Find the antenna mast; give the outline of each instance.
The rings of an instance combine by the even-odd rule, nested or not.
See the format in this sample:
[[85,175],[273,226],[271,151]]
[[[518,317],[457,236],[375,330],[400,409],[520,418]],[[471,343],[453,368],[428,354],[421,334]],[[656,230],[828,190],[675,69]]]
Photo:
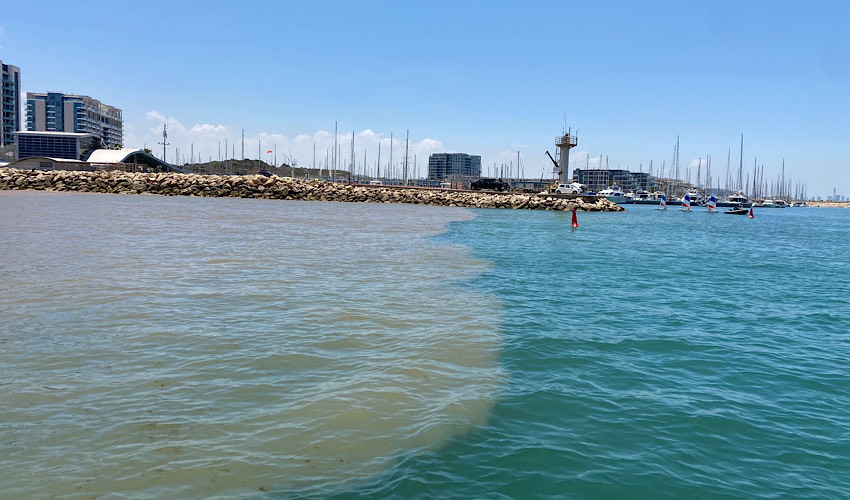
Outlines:
[[157,144],[159,144],[163,146],[163,162],[167,163],[166,156],[166,146],[170,145],[171,144],[167,142],[167,120],[164,124],[163,128],[163,132],[162,136],[163,138],[162,142],[158,142]]

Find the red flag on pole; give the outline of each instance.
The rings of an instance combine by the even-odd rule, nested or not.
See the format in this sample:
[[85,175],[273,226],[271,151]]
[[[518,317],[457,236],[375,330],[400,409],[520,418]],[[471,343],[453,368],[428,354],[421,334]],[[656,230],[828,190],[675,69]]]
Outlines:
[[268,150],[267,153],[269,153],[269,154],[273,152],[272,150]]

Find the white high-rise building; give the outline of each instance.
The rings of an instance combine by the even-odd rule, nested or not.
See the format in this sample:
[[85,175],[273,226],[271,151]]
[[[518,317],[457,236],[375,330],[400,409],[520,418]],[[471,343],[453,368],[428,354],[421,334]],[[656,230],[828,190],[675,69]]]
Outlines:
[[27,92],[27,131],[80,133],[93,134],[100,138],[104,148],[121,148],[123,144],[123,121],[121,109],[101,103],[99,100],[86,96],[67,94],[56,92],[39,93]]
[[459,176],[477,179],[481,173],[481,156],[462,153],[432,153],[429,158],[428,173],[428,178],[434,180],[445,180],[452,176]]

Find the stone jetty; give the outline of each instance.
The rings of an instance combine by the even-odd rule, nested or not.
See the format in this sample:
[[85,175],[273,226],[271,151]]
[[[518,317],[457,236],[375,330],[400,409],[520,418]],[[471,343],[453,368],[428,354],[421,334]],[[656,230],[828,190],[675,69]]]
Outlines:
[[850,208],[850,201],[845,202],[827,201],[808,201],[807,204],[810,207],[819,207],[842,208]]
[[233,197],[313,201],[392,203],[418,204],[439,206],[566,211],[576,209],[582,211],[624,211],[622,207],[604,198],[593,199],[571,198],[532,194],[477,192],[421,188],[342,184],[316,180],[306,180],[275,176],[267,177],[259,175],[238,176],[165,173],[145,173],[114,171],[30,171],[2,168],[0,172],[0,190],[36,190],[86,192],[120,194],[149,194],[173,196]]

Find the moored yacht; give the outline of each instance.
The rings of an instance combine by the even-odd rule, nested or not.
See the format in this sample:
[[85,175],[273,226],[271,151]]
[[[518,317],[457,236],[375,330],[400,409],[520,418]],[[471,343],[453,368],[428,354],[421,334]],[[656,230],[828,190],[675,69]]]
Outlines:
[[732,195],[727,196],[727,201],[723,202],[718,202],[718,206],[723,207],[737,207],[741,205],[746,208],[752,207],[752,203],[749,200],[743,193],[739,192],[739,193]]
[[604,190],[599,191],[597,195],[606,197],[609,200],[615,203],[619,204],[623,204],[627,202],[625,195],[621,189],[615,186]]
[[645,190],[639,190],[634,193],[634,196],[632,202],[636,204],[646,204],[659,205],[662,192],[654,193],[650,193]]

